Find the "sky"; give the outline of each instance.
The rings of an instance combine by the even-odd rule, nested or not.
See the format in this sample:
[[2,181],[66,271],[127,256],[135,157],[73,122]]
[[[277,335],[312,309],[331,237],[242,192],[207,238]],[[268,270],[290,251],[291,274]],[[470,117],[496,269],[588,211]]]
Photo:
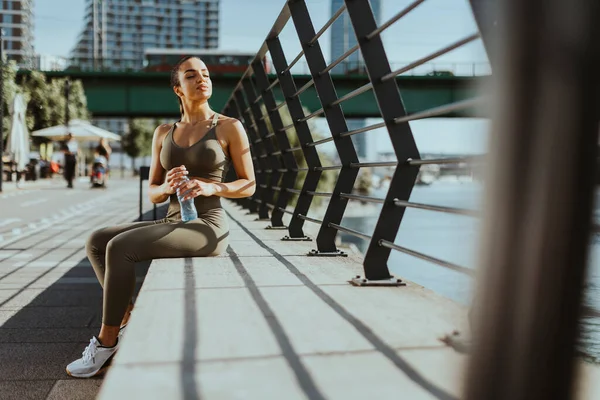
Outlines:
[[[438,50],[477,31],[475,23],[467,0],[428,0],[388,29],[382,35],[389,61],[393,69]],[[220,49],[254,52],[259,49],[284,5],[286,0],[220,0]],[[84,0],[35,0],[35,25],[34,44],[36,52],[45,55],[68,56],[83,28]],[[487,121],[475,119],[431,119],[411,123],[417,144],[422,151],[438,153],[480,153],[486,151]],[[458,72],[487,71],[487,56],[480,40],[434,60],[437,69],[451,68]],[[331,16],[330,0],[306,0],[316,31],[320,30]],[[280,36],[289,63],[300,52],[301,47],[291,23],[287,24]],[[382,0],[382,21],[388,20],[413,1],[411,0]],[[329,30],[318,40],[326,59],[330,61]],[[389,148],[389,141],[383,135],[377,134],[381,138],[371,150],[382,151]],[[318,129],[327,130],[327,124],[322,120],[317,122]],[[295,71],[300,72],[304,67],[301,61]],[[375,119],[369,119],[368,124],[379,122]]]

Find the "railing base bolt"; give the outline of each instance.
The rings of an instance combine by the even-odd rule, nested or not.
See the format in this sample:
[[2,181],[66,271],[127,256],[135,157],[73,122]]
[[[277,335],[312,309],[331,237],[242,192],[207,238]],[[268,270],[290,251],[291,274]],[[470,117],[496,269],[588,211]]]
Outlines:
[[286,226],[275,226],[269,225],[264,229],[275,230],[284,230],[289,228]]
[[387,279],[375,280],[370,280],[365,278],[361,278],[361,277],[357,275],[352,279],[348,282],[354,286],[384,286],[388,287],[391,286],[395,287],[406,286],[406,284],[400,279],[393,277],[393,276]]
[[283,241],[312,241],[312,239],[311,238],[306,236],[298,237],[289,237],[287,235],[280,239]]
[[331,252],[321,252],[317,250],[314,249],[307,253],[307,256],[322,257],[346,257],[349,255],[348,254],[342,251],[338,250]]

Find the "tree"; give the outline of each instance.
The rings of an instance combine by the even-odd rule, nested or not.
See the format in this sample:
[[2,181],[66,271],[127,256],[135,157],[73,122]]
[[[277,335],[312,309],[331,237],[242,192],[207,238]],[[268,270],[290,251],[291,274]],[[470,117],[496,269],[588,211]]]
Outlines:
[[[66,112],[66,99],[65,95],[66,79],[55,79],[48,82],[44,73],[37,71],[32,71],[29,75],[25,77],[22,83],[22,88],[24,92],[27,103],[27,126],[30,131],[41,129],[51,126],[65,124]],[[83,86],[80,80],[76,80],[71,82],[69,93],[69,118],[87,120],[90,118]]]
[[61,107],[64,111],[64,100],[63,96],[58,96],[51,99],[48,95],[48,86],[45,75],[41,72],[37,71],[32,71],[29,75],[24,78],[21,87],[24,93],[25,100],[27,104],[26,121],[29,131],[37,130],[55,125],[52,120],[53,115],[61,111],[56,109]]
[[[31,131],[65,123],[65,106],[66,102],[64,89],[66,79],[55,79],[49,82],[44,73],[37,71],[32,71],[17,85],[16,78],[17,66],[13,60],[3,65],[3,91],[4,111],[3,132],[5,136],[10,129],[11,119],[10,109],[16,93],[22,93],[27,104],[26,122],[27,128]],[[71,84],[69,103],[70,118],[88,120],[89,114],[83,85],[80,80],[75,80]]]
[[15,61],[12,60],[2,65],[3,87],[2,96],[4,112],[3,127],[0,137],[3,141],[11,128],[11,118],[10,109],[16,93],[20,90],[16,82],[16,78],[17,66]]
[[135,171],[135,158],[143,156],[147,156],[151,154],[153,133],[158,122],[152,119],[132,119],[129,124],[129,130],[122,136],[122,147],[126,154],[132,158],[132,166]]

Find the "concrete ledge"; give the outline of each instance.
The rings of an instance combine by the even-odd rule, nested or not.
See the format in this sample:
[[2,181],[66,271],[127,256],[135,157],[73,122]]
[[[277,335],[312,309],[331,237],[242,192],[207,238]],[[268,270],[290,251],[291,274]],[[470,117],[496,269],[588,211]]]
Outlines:
[[99,399],[297,399],[366,399],[452,399],[460,396],[465,356],[446,346],[439,338],[466,327],[466,309],[411,282],[405,287],[393,288],[353,287],[346,282],[355,275],[363,275],[360,256],[353,254],[346,258],[318,258],[304,256],[315,246],[314,242],[280,242],[285,232],[264,229],[268,223],[253,221],[256,217],[226,201],[231,227],[230,249],[226,255],[210,258],[155,260],[149,270],[121,347],[107,375]]

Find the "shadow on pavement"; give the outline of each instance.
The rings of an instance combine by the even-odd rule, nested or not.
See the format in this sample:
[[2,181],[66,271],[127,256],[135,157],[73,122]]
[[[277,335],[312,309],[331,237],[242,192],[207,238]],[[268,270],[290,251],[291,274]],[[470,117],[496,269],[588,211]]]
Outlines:
[[[88,260],[84,257],[58,281],[45,289],[24,289],[18,298],[23,300],[21,304],[10,303],[10,308],[1,307],[8,303],[5,297],[0,297],[0,321],[6,321],[0,328],[0,400],[44,399],[92,399],[96,397],[103,379],[103,375],[94,378],[81,380],[69,377],[65,371],[66,365],[79,357],[93,335],[97,335],[101,324],[102,302],[102,291]],[[151,262],[136,263],[136,272],[137,280],[135,294],[137,295]],[[166,213],[166,205],[157,208],[157,218],[163,218]],[[144,220],[152,220],[152,209],[143,215]]]

